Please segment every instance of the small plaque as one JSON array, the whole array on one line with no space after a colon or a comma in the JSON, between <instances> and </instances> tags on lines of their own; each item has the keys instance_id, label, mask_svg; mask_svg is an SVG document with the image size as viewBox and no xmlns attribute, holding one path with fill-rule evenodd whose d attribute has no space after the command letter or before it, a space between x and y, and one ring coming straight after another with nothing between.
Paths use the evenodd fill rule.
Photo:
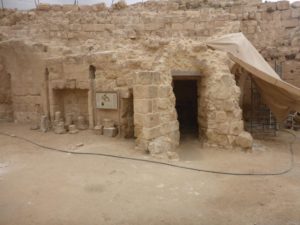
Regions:
<instances>
[{"instance_id":1,"label":"small plaque","mask_svg":"<svg viewBox=\"0 0 300 225\"><path fill-rule=\"evenodd\" d=\"M96 93L96 108L101 109L118 109L118 97L117 93L107 92L98 92L100 93Z\"/></svg>"}]
</instances>

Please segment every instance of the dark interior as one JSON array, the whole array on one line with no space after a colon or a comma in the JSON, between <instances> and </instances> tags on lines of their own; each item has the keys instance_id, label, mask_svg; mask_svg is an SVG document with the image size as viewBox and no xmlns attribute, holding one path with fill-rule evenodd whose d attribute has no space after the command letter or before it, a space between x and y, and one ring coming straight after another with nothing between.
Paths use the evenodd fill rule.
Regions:
<instances>
[{"instance_id":1,"label":"dark interior","mask_svg":"<svg viewBox=\"0 0 300 225\"><path fill-rule=\"evenodd\" d=\"M198 137L198 124L197 117L198 113L197 94L197 80L174 80L174 84L173 82L174 88L174 92L176 99L176 108L178 116L178 120L180 125L180 129L181 137L189 136L193 136Z\"/></svg>"}]
</instances>

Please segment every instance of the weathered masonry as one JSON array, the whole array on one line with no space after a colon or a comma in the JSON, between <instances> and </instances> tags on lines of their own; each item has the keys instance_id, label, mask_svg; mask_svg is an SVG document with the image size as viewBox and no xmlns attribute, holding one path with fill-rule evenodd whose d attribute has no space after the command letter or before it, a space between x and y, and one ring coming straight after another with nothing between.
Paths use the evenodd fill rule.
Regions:
<instances>
[{"instance_id":1,"label":"weathered masonry","mask_svg":"<svg viewBox=\"0 0 300 225\"><path fill-rule=\"evenodd\" d=\"M249 85L244 87L241 91L234 63L229 58L226 53L210 49L204 44L207 40L227 33L243 32L272 66L282 69L283 79L300 88L300 1L290 4L286 1L271 3L238 0L232 1L176 1L150 1L129 6L119 3L108 9L102 4L87 6L57 5L40 5L38 9L28 11L0 10L0 120L12 120L20 122L40 121L42 115L47 116L53 124L59 110L65 123L69 124L83 122L91 129L103 124L103 119L110 119L122 137L135 137L137 148L150 152L154 155L166 155L174 150L180 143L180 136L191 133L199 137L205 144L227 148L250 148L252 143L251 135L245 131L245 117L249 108ZM241 106L241 98L245 100Z\"/></svg>"}]
</instances>

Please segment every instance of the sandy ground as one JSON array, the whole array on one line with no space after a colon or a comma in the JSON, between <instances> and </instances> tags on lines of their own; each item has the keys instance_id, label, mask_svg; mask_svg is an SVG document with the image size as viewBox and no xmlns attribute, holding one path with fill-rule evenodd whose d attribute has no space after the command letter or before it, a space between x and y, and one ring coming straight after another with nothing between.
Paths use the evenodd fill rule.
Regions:
<instances>
[{"instance_id":1,"label":"sandy ground","mask_svg":"<svg viewBox=\"0 0 300 225\"><path fill-rule=\"evenodd\" d=\"M287 174L279 176L263 176L257 177L220 175L189 171L160 165L102 157L73 155L65 153L49 152L17 139L0 135L0 225L28 224L79 225L139 225L143 224L152 225L168 224L173 225L203 225L242 225L300 225L300 133L296 133L298 137L293 146L295 153L295 160L294 169ZM200 147L197 140L184 141L179 150L181 160L177 164L207 169L222 170L232 172L277 172L283 170L289 166L289 155L287 142L292 139L290 135L281 132L278 137L256 142L254 151L250 153L215 149L205 149ZM109 153L144 158L150 157L134 150L134 140L113 139L94 135L90 130L73 135L56 135L52 133L45 134L29 130L28 126L4 123L0 123L0 130L29 138L40 143L59 148L83 152L94 152ZM85 144L77 148L77 144Z\"/></svg>"}]
</instances>

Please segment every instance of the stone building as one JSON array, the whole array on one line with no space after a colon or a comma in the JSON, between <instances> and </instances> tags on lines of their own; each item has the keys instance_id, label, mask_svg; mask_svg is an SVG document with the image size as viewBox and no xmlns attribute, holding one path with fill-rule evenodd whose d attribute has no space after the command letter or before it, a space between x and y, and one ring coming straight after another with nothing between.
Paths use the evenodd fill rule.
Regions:
<instances>
[{"instance_id":1,"label":"stone building","mask_svg":"<svg viewBox=\"0 0 300 225\"><path fill-rule=\"evenodd\" d=\"M275 3L262 3L258 0L252 1L238 0L226 1L204 0L150 1L129 6L120 1L108 9L102 4L90 6L56 5L41 4L36 10L25 11L7 10L0 10L0 120L12 120L20 122L39 121L41 115L46 115L53 122L56 111L61 111L64 118L71 114L75 124L77 116L83 116L91 129L106 119L113 120L122 137L135 137L137 148L159 155L172 151L179 145L181 135L187 132L193 133L207 144L224 148L251 148L251 135L245 131L243 117L247 114L249 95L247 88L241 92L233 70L235 66L226 53L208 48L205 43L212 38L228 33L243 32L265 58L274 68L279 65L282 71L282 79L300 88L300 1L290 4L286 0ZM106 108L101 106L102 95L108 95L114 102L112 106ZM244 104L240 105L240 98L245 99Z\"/></svg>"}]
</instances>

